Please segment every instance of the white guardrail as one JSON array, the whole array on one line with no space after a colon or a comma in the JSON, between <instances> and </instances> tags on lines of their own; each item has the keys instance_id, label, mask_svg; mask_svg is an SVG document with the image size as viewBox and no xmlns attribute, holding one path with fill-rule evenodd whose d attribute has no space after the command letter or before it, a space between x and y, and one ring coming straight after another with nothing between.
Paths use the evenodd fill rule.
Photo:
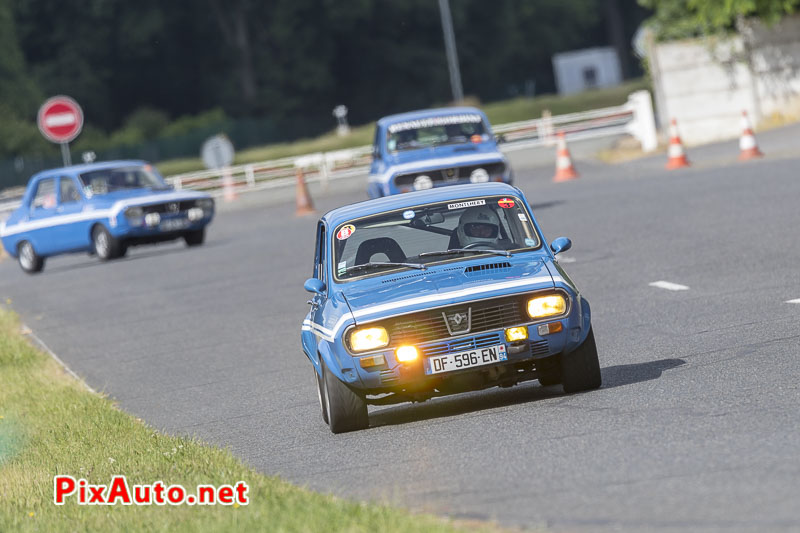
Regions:
<instances>
[{"instance_id":1,"label":"white guardrail","mask_svg":"<svg viewBox=\"0 0 800 533\"><path fill-rule=\"evenodd\" d=\"M294 185L297 172L301 170L307 182L321 182L324 186L330 180L366 175L371 159L372 146L363 146L357 148L299 156L229 167L221 170L210 170L169 176L164 179L176 189L188 189L206 191L215 196L223 196L226 183L237 193ZM502 151L510 152L531 147L554 144L556 135L563 131L568 141L624 134L629 134L639 140L645 153L656 149L657 137L650 93L644 89L631 94L623 105L582 112L553 116L546 115L541 118L493 126L494 133L505 140L500 146ZM0 199L0 220L5 218L4 213L19 206L19 197L4 201Z\"/></svg>"}]
</instances>

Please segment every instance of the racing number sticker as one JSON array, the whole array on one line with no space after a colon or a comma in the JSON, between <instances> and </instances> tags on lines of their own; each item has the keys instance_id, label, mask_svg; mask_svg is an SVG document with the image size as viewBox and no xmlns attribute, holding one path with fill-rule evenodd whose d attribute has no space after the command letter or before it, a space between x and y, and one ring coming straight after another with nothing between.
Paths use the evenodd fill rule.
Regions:
<instances>
[{"instance_id":1,"label":"racing number sticker","mask_svg":"<svg viewBox=\"0 0 800 533\"><path fill-rule=\"evenodd\" d=\"M351 236L355 232L355 227L349 224L342 227L337 234L337 240L345 240Z\"/></svg>"},{"instance_id":2,"label":"racing number sticker","mask_svg":"<svg viewBox=\"0 0 800 533\"><path fill-rule=\"evenodd\" d=\"M512 208L515 206L515 202L513 199L509 198L503 198L499 200L498 199L498 204L500 207L505 209Z\"/></svg>"}]
</instances>

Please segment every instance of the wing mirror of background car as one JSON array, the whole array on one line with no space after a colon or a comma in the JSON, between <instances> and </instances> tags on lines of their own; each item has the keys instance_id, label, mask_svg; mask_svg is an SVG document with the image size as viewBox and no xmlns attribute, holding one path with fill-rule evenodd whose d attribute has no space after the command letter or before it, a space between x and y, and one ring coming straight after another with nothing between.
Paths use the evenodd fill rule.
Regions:
<instances>
[{"instance_id":1,"label":"wing mirror of background car","mask_svg":"<svg viewBox=\"0 0 800 533\"><path fill-rule=\"evenodd\" d=\"M501 134L497 134L499 135L495 135L495 142L498 144L505 143L506 141L505 136Z\"/></svg>"},{"instance_id":2,"label":"wing mirror of background car","mask_svg":"<svg viewBox=\"0 0 800 533\"><path fill-rule=\"evenodd\" d=\"M318 294L322 295L326 287L324 282L316 278L309 278L304 284L304 289L309 292Z\"/></svg>"},{"instance_id":3,"label":"wing mirror of background car","mask_svg":"<svg viewBox=\"0 0 800 533\"><path fill-rule=\"evenodd\" d=\"M558 237L549 245L554 255L565 252L571 248L572 244L571 239L564 237Z\"/></svg>"}]
</instances>

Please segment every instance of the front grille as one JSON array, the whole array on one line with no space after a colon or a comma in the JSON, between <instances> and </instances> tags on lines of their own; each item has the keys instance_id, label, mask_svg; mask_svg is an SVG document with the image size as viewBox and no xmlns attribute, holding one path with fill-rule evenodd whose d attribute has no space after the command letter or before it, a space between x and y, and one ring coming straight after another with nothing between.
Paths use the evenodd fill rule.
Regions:
<instances>
[{"instance_id":1,"label":"front grille","mask_svg":"<svg viewBox=\"0 0 800 533\"><path fill-rule=\"evenodd\" d=\"M482 164L470 165L433 170L400 175L395 177L395 183L397 187L413 187L414 180L420 175L426 175L430 177L434 184L453 183L464 180L468 180L472 172L479 168L484 168L491 178L502 176L505 170L505 165L501 162Z\"/></svg>"},{"instance_id":2,"label":"front grille","mask_svg":"<svg viewBox=\"0 0 800 533\"><path fill-rule=\"evenodd\" d=\"M389 333L392 347L403 344L419 344L439 339L445 339L451 336L449 332L442 313L465 312L471 307L471 329L463 334L473 334L512 326L527 322L527 315L523 314L523 303L520 297L515 296L465 304L434 310L415 313L387 320L385 327ZM463 335L458 332L457 336Z\"/></svg>"},{"instance_id":3,"label":"front grille","mask_svg":"<svg viewBox=\"0 0 800 533\"><path fill-rule=\"evenodd\" d=\"M186 211L195 206L195 200L183 200L185 201L173 202L168 202L142 206L143 211L145 214L152 213L161 213L159 214ZM170 207L176 203L178 207L177 211L172 211Z\"/></svg>"},{"instance_id":4,"label":"front grille","mask_svg":"<svg viewBox=\"0 0 800 533\"><path fill-rule=\"evenodd\" d=\"M450 353L454 353L497 345L503 343L503 339L499 333L494 333L462 339L456 341L439 343L421 348L422 353L424 357L428 357Z\"/></svg>"}]
</instances>

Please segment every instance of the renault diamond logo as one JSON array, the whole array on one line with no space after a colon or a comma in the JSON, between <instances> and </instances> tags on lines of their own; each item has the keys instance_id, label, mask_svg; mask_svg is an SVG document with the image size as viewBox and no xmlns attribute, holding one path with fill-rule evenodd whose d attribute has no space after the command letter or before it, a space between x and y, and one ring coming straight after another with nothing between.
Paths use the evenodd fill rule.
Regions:
<instances>
[{"instance_id":1,"label":"renault diamond logo","mask_svg":"<svg viewBox=\"0 0 800 533\"><path fill-rule=\"evenodd\" d=\"M466 311L442 312L443 317L450 336L460 334L469 333L471 329L471 308L467 308Z\"/></svg>"},{"instance_id":2,"label":"renault diamond logo","mask_svg":"<svg viewBox=\"0 0 800 533\"><path fill-rule=\"evenodd\" d=\"M454 181L458 179L458 175L457 170L456 168L449 168L451 169L446 169L442 171L444 175L445 180L450 181Z\"/></svg>"},{"instance_id":3,"label":"renault diamond logo","mask_svg":"<svg viewBox=\"0 0 800 533\"><path fill-rule=\"evenodd\" d=\"M167 205L167 209L170 213L174 213L178 212L179 208L179 204L177 203L168 203Z\"/></svg>"}]
</instances>

